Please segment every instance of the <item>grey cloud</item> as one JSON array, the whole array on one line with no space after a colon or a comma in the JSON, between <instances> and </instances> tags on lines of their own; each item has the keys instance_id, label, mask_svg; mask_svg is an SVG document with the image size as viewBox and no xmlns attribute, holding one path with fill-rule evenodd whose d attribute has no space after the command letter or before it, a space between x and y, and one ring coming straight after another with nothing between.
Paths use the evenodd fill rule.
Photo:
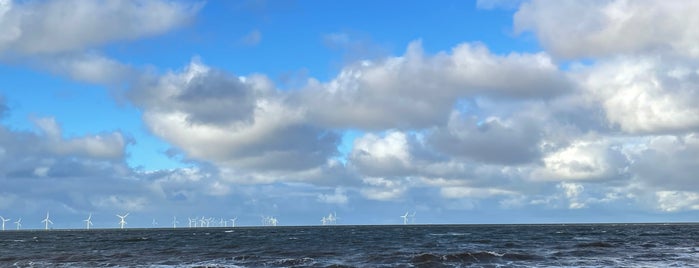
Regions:
<instances>
[{"instance_id":1,"label":"grey cloud","mask_svg":"<svg viewBox=\"0 0 699 268\"><path fill-rule=\"evenodd\" d=\"M9 108L7 104L4 96L0 95L0 119L2 119L6 116L7 116L9 112Z\"/></svg>"},{"instance_id":2,"label":"grey cloud","mask_svg":"<svg viewBox=\"0 0 699 268\"><path fill-rule=\"evenodd\" d=\"M659 136L647 138L644 146L632 147L638 149L630 149L628 153L633 162L629 167L639 182L653 186L653 188L661 190L680 191L699 191L699 187L696 181L699 168L699 134L693 133L688 135L676 136Z\"/></svg>"},{"instance_id":3,"label":"grey cloud","mask_svg":"<svg viewBox=\"0 0 699 268\"><path fill-rule=\"evenodd\" d=\"M311 168L325 164L328 158L335 155L341 137L336 133L305 125L293 125L288 127L279 129L274 132L267 133L250 143L240 145L230 152L227 156L227 163L244 169L261 170L298 170Z\"/></svg>"},{"instance_id":4,"label":"grey cloud","mask_svg":"<svg viewBox=\"0 0 699 268\"><path fill-rule=\"evenodd\" d=\"M446 127L438 128L427 137L428 142L440 151L456 157L470 159L478 162L492 164L513 165L529 163L538 160L541 155L539 147L542 133L539 125L526 118L514 118L504 122L496 118L486 119L481 121L474 117L468 118L455 112Z\"/></svg>"},{"instance_id":5,"label":"grey cloud","mask_svg":"<svg viewBox=\"0 0 699 268\"><path fill-rule=\"evenodd\" d=\"M336 154L339 136L336 132L318 127L308 123L300 109L286 105L284 93L277 91L269 80L263 76L238 77L206 66L194 60L186 69L176 73L170 73L139 85L131 90L130 97L144 112L145 123L153 132L181 149L188 158L211 163L221 167L263 172L273 170L297 170L311 169L324 165L328 159Z\"/></svg>"},{"instance_id":6,"label":"grey cloud","mask_svg":"<svg viewBox=\"0 0 699 268\"><path fill-rule=\"evenodd\" d=\"M2 144L0 156L7 161L16 161L18 163L27 159L31 162L42 163L38 160L45 159L50 165L53 158L64 158L93 159L96 161L103 161L118 162L122 160L125 154L125 147L131 141L119 132L105 133L94 135L87 135L83 137L65 138L62 137L60 128L56 122L50 118L44 118L42 119L37 119L40 131L39 133L29 132L18 132L10 130L4 127L0 127L0 144ZM3 166L11 169L20 166L6 161Z\"/></svg>"},{"instance_id":7,"label":"grey cloud","mask_svg":"<svg viewBox=\"0 0 699 268\"><path fill-rule=\"evenodd\" d=\"M227 124L237 121L250 121L256 107L257 98L264 93L257 91L254 84L242 82L240 78L228 73L218 70L213 70L195 60L181 73L170 73L155 79L145 79L128 93L131 101L142 107L150 108L167 113L181 112L186 114L188 121L193 124Z\"/></svg>"}]
</instances>

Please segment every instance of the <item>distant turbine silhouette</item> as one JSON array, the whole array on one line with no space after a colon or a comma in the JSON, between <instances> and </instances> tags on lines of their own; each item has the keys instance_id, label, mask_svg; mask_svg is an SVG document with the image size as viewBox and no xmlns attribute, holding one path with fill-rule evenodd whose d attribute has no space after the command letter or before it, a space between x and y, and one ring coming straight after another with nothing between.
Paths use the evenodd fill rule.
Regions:
<instances>
[{"instance_id":1,"label":"distant turbine silhouette","mask_svg":"<svg viewBox=\"0 0 699 268\"><path fill-rule=\"evenodd\" d=\"M46 218L41 222L45 223L45 230L48 230L48 226L49 224L53 224L53 223L49 218L49 213L47 210Z\"/></svg>"},{"instance_id":2,"label":"distant turbine silhouette","mask_svg":"<svg viewBox=\"0 0 699 268\"><path fill-rule=\"evenodd\" d=\"M124 229L124 225L128 224L127 223L125 220L125 219L129 214L130 213L126 213L126 214L122 216L123 215L117 215L119 214L115 215L120 218L120 223L119 221L120 227L120 229Z\"/></svg>"},{"instance_id":3,"label":"distant turbine silhouette","mask_svg":"<svg viewBox=\"0 0 699 268\"><path fill-rule=\"evenodd\" d=\"M154 219L152 221L152 226L155 226L153 227L158 226L158 222Z\"/></svg>"},{"instance_id":4,"label":"distant turbine silhouette","mask_svg":"<svg viewBox=\"0 0 699 268\"><path fill-rule=\"evenodd\" d=\"M2 222L2 231L5 231L5 223L8 221L10 221L9 217L8 219L3 218L5 217L0 216L0 218Z\"/></svg>"},{"instance_id":5,"label":"distant turbine silhouette","mask_svg":"<svg viewBox=\"0 0 699 268\"><path fill-rule=\"evenodd\" d=\"M408 224L408 220L409 212L405 211L407 212L403 215L399 217L403 218L403 222L404 226L406 224Z\"/></svg>"},{"instance_id":6,"label":"distant turbine silhouette","mask_svg":"<svg viewBox=\"0 0 699 268\"><path fill-rule=\"evenodd\" d=\"M91 225L93 225L93 223L91 221L91 213L90 213L87 219L86 219L82 221L86 222L86 229L89 230Z\"/></svg>"},{"instance_id":7,"label":"distant turbine silhouette","mask_svg":"<svg viewBox=\"0 0 699 268\"><path fill-rule=\"evenodd\" d=\"M176 216L173 216L173 223L172 221L173 225L173 229L177 228L177 223L179 223L177 220Z\"/></svg>"},{"instance_id":8,"label":"distant turbine silhouette","mask_svg":"<svg viewBox=\"0 0 699 268\"><path fill-rule=\"evenodd\" d=\"M263 226L277 226L278 224L278 220L274 217L268 217L262 216L262 222Z\"/></svg>"},{"instance_id":9,"label":"distant turbine silhouette","mask_svg":"<svg viewBox=\"0 0 699 268\"><path fill-rule=\"evenodd\" d=\"M16 229L19 230L21 229L21 222L22 218L18 218L20 219L18 220L15 222L14 222L16 225Z\"/></svg>"},{"instance_id":10,"label":"distant turbine silhouette","mask_svg":"<svg viewBox=\"0 0 699 268\"><path fill-rule=\"evenodd\" d=\"M231 227L236 227L236 223L237 217L232 218L234 219L230 219L232 224Z\"/></svg>"}]
</instances>

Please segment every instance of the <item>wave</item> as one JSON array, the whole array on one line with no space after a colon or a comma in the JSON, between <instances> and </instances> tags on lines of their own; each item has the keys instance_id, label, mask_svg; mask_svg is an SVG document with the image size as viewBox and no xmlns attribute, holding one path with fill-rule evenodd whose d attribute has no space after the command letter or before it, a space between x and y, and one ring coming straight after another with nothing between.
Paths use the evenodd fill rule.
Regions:
<instances>
[{"instance_id":1,"label":"wave","mask_svg":"<svg viewBox=\"0 0 699 268\"><path fill-rule=\"evenodd\" d=\"M475 252L469 252L445 254L431 253L422 253L415 255L411 258L411 263L417 265L445 263L459 263L463 264L470 263L496 263L505 261L509 262L516 261L525 261L542 260L545 258L534 254L520 253L499 253L491 251L479 251Z\"/></svg>"},{"instance_id":2,"label":"wave","mask_svg":"<svg viewBox=\"0 0 699 268\"><path fill-rule=\"evenodd\" d=\"M596 248L612 248L617 246L615 245L607 242L597 241L596 242L582 243L577 244L576 247L581 248L591 248L589 247Z\"/></svg>"}]
</instances>

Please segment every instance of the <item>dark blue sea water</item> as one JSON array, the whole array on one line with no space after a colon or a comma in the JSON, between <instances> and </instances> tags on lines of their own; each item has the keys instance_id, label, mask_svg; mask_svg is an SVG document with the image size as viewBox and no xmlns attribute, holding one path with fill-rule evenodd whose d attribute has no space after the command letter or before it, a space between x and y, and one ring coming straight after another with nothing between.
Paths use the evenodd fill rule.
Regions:
<instances>
[{"instance_id":1,"label":"dark blue sea water","mask_svg":"<svg viewBox=\"0 0 699 268\"><path fill-rule=\"evenodd\" d=\"M591 224L587 225L435 225L367 226L278 227L209 228L97 230L12 231L0 232L0 267L278 267L562 267L699 267L699 224Z\"/></svg>"}]
</instances>

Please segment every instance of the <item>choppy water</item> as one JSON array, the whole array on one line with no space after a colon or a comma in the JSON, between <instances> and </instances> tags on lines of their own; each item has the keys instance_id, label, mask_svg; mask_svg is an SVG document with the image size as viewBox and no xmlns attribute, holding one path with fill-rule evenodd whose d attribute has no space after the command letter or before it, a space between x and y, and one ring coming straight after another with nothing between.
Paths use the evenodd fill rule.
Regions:
<instances>
[{"instance_id":1,"label":"choppy water","mask_svg":"<svg viewBox=\"0 0 699 268\"><path fill-rule=\"evenodd\" d=\"M35 231L12 231L0 232L0 267L100 267L104 266L143 267L558 267L699 267L699 224L603 224L586 225L418 225L396 226L350 226L178 229Z\"/></svg>"}]
</instances>

